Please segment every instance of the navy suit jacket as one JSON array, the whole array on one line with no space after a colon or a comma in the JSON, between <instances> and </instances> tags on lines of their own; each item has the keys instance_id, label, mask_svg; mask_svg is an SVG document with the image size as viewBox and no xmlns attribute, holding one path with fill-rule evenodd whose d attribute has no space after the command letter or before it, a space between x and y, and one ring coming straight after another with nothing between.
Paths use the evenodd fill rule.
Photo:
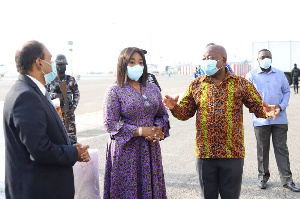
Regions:
<instances>
[{"instance_id":1,"label":"navy suit jacket","mask_svg":"<svg viewBox=\"0 0 300 199\"><path fill-rule=\"evenodd\" d=\"M78 155L76 147L68 144L64 135L63 127L59 120L60 118L54 112L55 110L38 87L30 78L25 75L20 74L19 78L8 93L5 100L4 107L4 115L5 153L5 191L7 199L69 199L74 198L74 180L72 166L76 163Z\"/></svg>"}]
</instances>

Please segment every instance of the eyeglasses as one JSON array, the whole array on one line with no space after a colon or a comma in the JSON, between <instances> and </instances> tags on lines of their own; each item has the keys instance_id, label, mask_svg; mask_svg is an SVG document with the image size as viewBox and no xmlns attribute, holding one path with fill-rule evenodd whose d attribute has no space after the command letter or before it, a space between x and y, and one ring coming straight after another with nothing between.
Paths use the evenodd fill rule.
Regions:
<instances>
[{"instance_id":1,"label":"eyeglasses","mask_svg":"<svg viewBox=\"0 0 300 199\"><path fill-rule=\"evenodd\" d=\"M146 108L150 106L149 100L148 99L146 95L145 97L144 93L142 96L144 101L144 107Z\"/></svg>"}]
</instances>

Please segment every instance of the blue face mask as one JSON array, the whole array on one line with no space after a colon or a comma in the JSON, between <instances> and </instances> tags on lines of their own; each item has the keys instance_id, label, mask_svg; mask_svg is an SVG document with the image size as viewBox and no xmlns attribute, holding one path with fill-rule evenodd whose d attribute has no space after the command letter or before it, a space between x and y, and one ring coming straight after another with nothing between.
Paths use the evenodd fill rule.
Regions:
<instances>
[{"instance_id":1,"label":"blue face mask","mask_svg":"<svg viewBox=\"0 0 300 199\"><path fill-rule=\"evenodd\" d=\"M213 75L220 70L223 66L219 69L218 67L217 69L217 61L215 60L202 60L201 66L204 72L209 76Z\"/></svg>"},{"instance_id":2,"label":"blue face mask","mask_svg":"<svg viewBox=\"0 0 300 199\"><path fill-rule=\"evenodd\" d=\"M145 67L140 65L136 65L134 66L127 66L127 74L130 79L136 81L138 81L141 76L142 76L144 68Z\"/></svg>"},{"instance_id":3,"label":"blue face mask","mask_svg":"<svg viewBox=\"0 0 300 199\"><path fill-rule=\"evenodd\" d=\"M270 68L272 61L271 59L267 58L266 58L260 61L260 67L264 69L266 69Z\"/></svg>"},{"instance_id":4,"label":"blue face mask","mask_svg":"<svg viewBox=\"0 0 300 199\"><path fill-rule=\"evenodd\" d=\"M50 73L46 74L41 70L44 74L44 79L45 77L46 84L50 83L55 79L56 75L56 65L53 61L52 64L50 64L47 62L43 60L41 60L51 66L52 70Z\"/></svg>"},{"instance_id":5,"label":"blue face mask","mask_svg":"<svg viewBox=\"0 0 300 199\"><path fill-rule=\"evenodd\" d=\"M49 73L44 75L46 83L46 84L50 83L55 79L56 75L56 67L55 63L52 63L51 68L52 66L52 72Z\"/></svg>"}]
</instances>

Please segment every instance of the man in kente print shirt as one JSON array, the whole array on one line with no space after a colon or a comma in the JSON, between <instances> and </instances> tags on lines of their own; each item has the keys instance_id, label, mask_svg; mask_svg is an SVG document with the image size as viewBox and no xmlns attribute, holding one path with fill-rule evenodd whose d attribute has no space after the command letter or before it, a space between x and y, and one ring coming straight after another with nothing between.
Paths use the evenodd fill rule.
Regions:
<instances>
[{"instance_id":1,"label":"man in kente print shirt","mask_svg":"<svg viewBox=\"0 0 300 199\"><path fill-rule=\"evenodd\" d=\"M220 192L221 198L238 199L240 194L242 179L243 167L245 151L244 145L243 124L243 104L248 108L250 112L261 118L275 118L278 113L273 105L269 105L264 102L252 83L241 77L230 73L226 67L227 55L225 48L218 45L207 46L203 59L202 67L206 74L195 79L190 85L183 99L177 105L178 97L174 98L167 95L163 101L166 107L171 110L172 115L180 120L186 120L192 117L196 114L196 127L197 131L196 138L196 146L197 168L201 188L205 199L217 199Z\"/></svg>"}]
</instances>

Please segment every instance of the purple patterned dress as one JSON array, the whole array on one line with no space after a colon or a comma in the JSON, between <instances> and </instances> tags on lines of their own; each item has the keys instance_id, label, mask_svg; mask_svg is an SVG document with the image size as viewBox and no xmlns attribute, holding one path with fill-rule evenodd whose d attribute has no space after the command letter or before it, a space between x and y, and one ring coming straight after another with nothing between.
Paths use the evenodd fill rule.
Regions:
<instances>
[{"instance_id":1,"label":"purple patterned dress","mask_svg":"<svg viewBox=\"0 0 300 199\"><path fill-rule=\"evenodd\" d=\"M169 125L168 114L162 102L161 94L156 85L147 82L145 87L141 85L141 94L133 87L128 83L122 88L116 84L109 88L106 97L104 105L104 125L108 133L110 133L111 139L107 146L106 164L104 188L104 198L166 198L166 193L160 145L159 142L149 142L143 137L132 137L137 127L144 127L161 126L165 134L165 138L169 136Z\"/></svg>"}]
</instances>

